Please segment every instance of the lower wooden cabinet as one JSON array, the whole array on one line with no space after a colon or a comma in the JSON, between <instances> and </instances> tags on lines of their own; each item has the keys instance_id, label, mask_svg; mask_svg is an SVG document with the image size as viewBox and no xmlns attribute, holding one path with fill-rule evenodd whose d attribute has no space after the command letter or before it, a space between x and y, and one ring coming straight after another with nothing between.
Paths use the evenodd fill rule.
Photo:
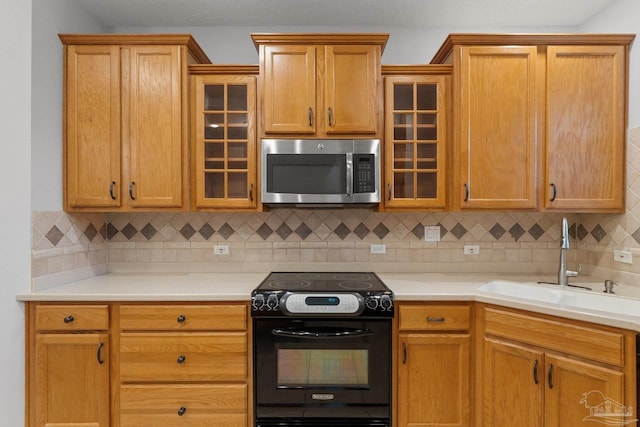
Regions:
<instances>
[{"instance_id":1,"label":"lower wooden cabinet","mask_svg":"<svg viewBox=\"0 0 640 427\"><path fill-rule=\"evenodd\" d=\"M28 317L27 328L31 336L26 338L30 345L32 357L27 362L28 369L27 426L33 427L50 426L97 427L110 427L110 391L109 342L107 306L53 305L29 305L27 309Z\"/></svg>"},{"instance_id":2,"label":"lower wooden cabinet","mask_svg":"<svg viewBox=\"0 0 640 427\"><path fill-rule=\"evenodd\" d=\"M484 314L485 331L482 400L483 426L490 427L514 426L525 427L544 427L591 426L606 424L625 425L635 425L636 415L632 413L635 406L635 334L571 322L564 323L559 319L541 317L486 307Z\"/></svg>"},{"instance_id":3,"label":"lower wooden cabinet","mask_svg":"<svg viewBox=\"0 0 640 427\"><path fill-rule=\"evenodd\" d=\"M471 310L469 305L400 304L399 308L397 370L397 427L456 426L469 426L471 338L469 333Z\"/></svg>"}]
</instances>

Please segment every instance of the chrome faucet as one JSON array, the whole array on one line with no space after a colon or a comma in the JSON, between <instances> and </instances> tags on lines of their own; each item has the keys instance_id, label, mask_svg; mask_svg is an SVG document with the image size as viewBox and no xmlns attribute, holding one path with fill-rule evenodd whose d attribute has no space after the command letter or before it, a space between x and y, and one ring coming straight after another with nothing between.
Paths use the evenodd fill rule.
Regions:
<instances>
[{"instance_id":1,"label":"chrome faucet","mask_svg":"<svg viewBox=\"0 0 640 427\"><path fill-rule=\"evenodd\" d=\"M568 270L567 269L566 251L570 248L569 235L569 228L567 218L563 216L562 223L562 229L560 251L560 262L558 272L558 284L562 286L568 285L568 277L578 277L578 271Z\"/></svg>"}]
</instances>

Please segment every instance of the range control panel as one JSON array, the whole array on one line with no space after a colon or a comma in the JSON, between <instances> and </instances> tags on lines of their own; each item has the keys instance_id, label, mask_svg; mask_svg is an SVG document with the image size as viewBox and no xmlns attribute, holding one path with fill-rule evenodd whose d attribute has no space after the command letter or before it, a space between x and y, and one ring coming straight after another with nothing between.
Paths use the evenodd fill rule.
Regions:
<instances>
[{"instance_id":1,"label":"range control panel","mask_svg":"<svg viewBox=\"0 0 640 427\"><path fill-rule=\"evenodd\" d=\"M380 293L365 295L356 292L320 293L277 292L270 291L266 292L254 292L252 296L251 316L320 316L345 317L365 315L380 317L393 317L394 311L393 298L392 294Z\"/></svg>"}]
</instances>

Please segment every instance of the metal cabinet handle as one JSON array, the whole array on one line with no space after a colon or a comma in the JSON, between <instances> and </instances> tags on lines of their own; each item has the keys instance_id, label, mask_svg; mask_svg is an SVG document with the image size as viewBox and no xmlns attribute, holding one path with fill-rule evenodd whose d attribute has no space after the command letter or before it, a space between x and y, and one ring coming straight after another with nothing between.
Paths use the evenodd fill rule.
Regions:
<instances>
[{"instance_id":1,"label":"metal cabinet handle","mask_svg":"<svg viewBox=\"0 0 640 427\"><path fill-rule=\"evenodd\" d=\"M129 193L131 200L136 200L136 198L133 193L133 190L135 186L135 182L133 181L131 181L129 187Z\"/></svg>"},{"instance_id":2,"label":"metal cabinet handle","mask_svg":"<svg viewBox=\"0 0 640 427\"><path fill-rule=\"evenodd\" d=\"M548 374L548 383L549 389L553 389L553 380L552 382L553 376L553 364L551 364L549 365Z\"/></svg>"},{"instance_id":3,"label":"metal cabinet handle","mask_svg":"<svg viewBox=\"0 0 640 427\"><path fill-rule=\"evenodd\" d=\"M426 318L427 322L432 323L442 323L446 320L445 319L444 317L428 317Z\"/></svg>"},{"instance_id":4,"label":"metal cabinet handle","mask_svg":"<svg viewBox=\"0 0 640 427\"><path fill-rule=\"evenodd\" d=\"M99 364L103 364L104 362L104 360L101 353L104 346L104 343L100 343L98 347L96 356Z\"/></svg>"},{"instance_id":5,"label":"metal cabinet handle","mask_svg":"<svg viewBox=\"0 0 640 427\"><path fill-rule=\"evenodd\" d=\"M177 363L180 364L184 363L186 359L186 356L184 355L180 355L177 359Z\"/></svg>"},{"instance_id":6,"label":"metal cabinet handle","mask_svg":"<svg viewBox=\"0 0 640 427\"><path fill-rule=\"evenodd\" d=\"M184 315L179 315L177 318L177 322L180 323L181 323L185 322L186 318L186 316Z\"/></svg>"},{"instance_id":7,"label":"metal cabinet handle","mask_svg":"<svg viewBox=\"0 0 640 427\"><path fill-rule=\"evenodd\" d=\"M183 416L185 413L187 409L185 408L187 407L182 406L182 408L181 406L177 412L178 416Z\"/></svg>"},{"instance_id":8,"label":"metal cabinet handle","mask_svg":"<svg viewBox=\"0 0 640 427\"><path fill-rule=\"evenodd\" d=\"M116 200L116 196L114 192L114 190L116 183L115 181L112 181L110 185L109 192L110 196L112 200Z\"/></svg>"},{"instance_id":9,"label":"metal cabinet handle","mask_svg":"<svg viewBox=\"0 0 640 427\"><path fill-rule=\"evenodd\" d=\"M70 315L68 316L63 319L64 323L68 323L67 324L71 323L75 320L73 315Z\"/></svg>"},{"instance_id":10,"label":"metal cabinet handle","mask_svg":"<svg viewBox=\"0 0 640 427\"><path fill-rule=\"evenodd\" d=\"M402 363L406 365L407 361L407 352L406 343L403 343L403 356Z\"/></svg>"},{"instance_id":11,"label":"metal cabinet handle","mask_svg":"<svg viewBox=\"0 0 640 427\"><path fill-rule=\"evenodd\" d=\"M313 125L313 111L311 107L309 107L308 110L308 117L309 127L312 127Z\"/></svg>"},{"instance_id":12,"label":"metal cabinet handle","mask_svg":"<svg viewBox=\"0 0 640 427\"><path fill-rule=\"evenodd\" d=\"M253 186L254 188L253 184L250 184L249 187L249 198L252 203L253 200Z\"/></svg>"},{"instance_id":13,"label":"metal cabinet handle","mask_svg":"<svg viewBox=\"0 0 640 427\"><path fill-rule=\"evenodd\" d=\"M388 185L388 201L391 201L392 193L392 188L390 182Z\"/></svg>"},{"instance_id":14,"label":"metal cabinet handle","mask_svg":"<svg viewBox=\"0 0 640 427\"><path fill-rule=\"evenodd\" d=\"M334 126L333 115L332 109L330 106L328 109L328 118L329 126L332 127Z\"/></svg>"},{"instance_id":15,"label":"metal cabinet handle","mask_svg":"<svg viewBox=\"0 0 640 427\"><path fill-rule=\"evenodd\" d=\"M551 203L552 202L556 200L557 193L557 189L555 183L551 183L550 185L552 188L552 197L550 199Z\"/></svg>"},{"instance_id":16,"label":"metal cabinet handle","mask_svg":"<svg viewBox=\"0 0 640 427\"><path fill-rule=\"evenodd\" d=\"M466 182L464 185L465 189L465 193L464 202L467 202L469 199L469 186Z\"/></svg>"},{"instance_id":17,"label":"metal cabinet handle","mask_svg":"<svg viewBox=\"0 0 640 427\"><path fill-rule=\"evenodd\" d=\"M536 385L539 384L538 373L538 361L537 358L534 362L533 370L533 374L534 382Z\"/></svg>"}]
</instances>

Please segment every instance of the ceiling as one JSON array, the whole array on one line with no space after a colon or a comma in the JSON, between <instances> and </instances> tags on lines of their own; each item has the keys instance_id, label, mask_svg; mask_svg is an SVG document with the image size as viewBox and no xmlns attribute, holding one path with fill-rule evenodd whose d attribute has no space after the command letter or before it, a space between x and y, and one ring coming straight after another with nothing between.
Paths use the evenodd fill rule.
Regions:
<instances>
[{"instance_id":1,"label":"ceiling","mask_svg":"<svg viewBox=\"0 0 640 427\"><path fill-rule=\"evenodd\" d=\"M78 5L108 28L145 27L249 26L368 26L439 27L579 26L616 0L75 0Z\"/></svg>"}]
</instances>

